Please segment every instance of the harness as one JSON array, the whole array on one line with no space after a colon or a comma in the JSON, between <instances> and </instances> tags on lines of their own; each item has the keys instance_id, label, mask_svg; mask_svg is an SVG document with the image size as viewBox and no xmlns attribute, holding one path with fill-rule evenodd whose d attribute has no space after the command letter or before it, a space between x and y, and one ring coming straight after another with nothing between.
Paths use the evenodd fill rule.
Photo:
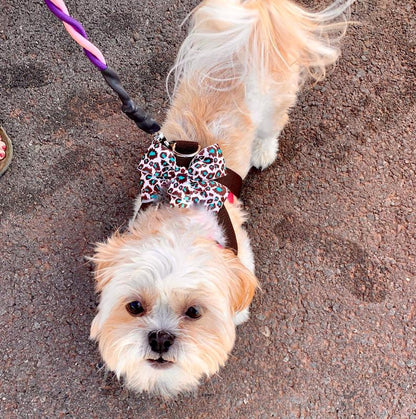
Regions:
<instances>
[{"instance_id":1,"label":"harness","mask_svg":"<svg viewBox=\"0 0 416 419\"><path fill-rule=\"evenodd\" d=\"M153 186L157 190L158 196L151 195L151 198L142 203L140 210L145 210L150 206L156 203L160 202L160 198L168 189L167 183L173 184L181 172L190 171L190 166L200 152L201 148L199 143L190 141L184 141L168 142L162 134L158 134L154 141L153 145L158 142L166 149L172 151L169 154L160 152L164 159L162 163L165 167L173 163L176 168L176 175L171 174L164 177L158 165L156 166L145 157L154 152L154 148L150 147L148 153L142 159L146 164L140 163L139 168L141 175L141 193L147 192L146 184L144 184L143 179L148 178L150 183L155 184L155 178L159 178L158 182L163 186ZM204 203L203 205L209 210L214 210L217 216L219 224L223 229L226 241L226 248L231 249L236 255L238 252L238 247L236 235L230 217L226 208L222 203L219 210L215 210L211 204ZM236 172L226 167L221 176L213 179L217 183L225 187L228 193L223 199L233 204L235 197L239 198L242 185L242 179ZM171 205L175 207L184 207L184 203L177 202L173 199ZM205 188L209 189L210 187L205 179L200 179L200 184L206 184ZM172 157L173 153L175 162L168 162ZM202 189L199 193L204 195L205 191ZM178 186L183 190L187 188L187 186L182 187ZM175 172L172 167L170 171ZM208 200L205 202L210 202L213 200ZM164 172L168 173L169 169Z\"/></svg>"}]
</instances>

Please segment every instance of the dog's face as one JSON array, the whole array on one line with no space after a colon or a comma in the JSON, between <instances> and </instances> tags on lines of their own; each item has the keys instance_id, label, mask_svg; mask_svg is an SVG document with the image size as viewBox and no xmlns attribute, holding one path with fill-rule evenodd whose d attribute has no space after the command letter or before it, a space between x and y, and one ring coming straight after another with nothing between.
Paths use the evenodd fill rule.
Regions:
<instances>
[{"instance_id":1,"label":"dog's face","mask_svg":"<svg viewBox=\"0 0 416 419\"><path fill-rule=\"evenodd\" d=\"M256 286L256 279L241 263L231 251L220 248L212 238L204 236L215 227L209 225L212 221L207 212L180 211L181 216L172 217L173 210L167 209L157 211L147 210L127 233L114 235L107 243L98 246L95 257L97 288L101 295L98 313L92 324L91 337L99 341L99 347L103 358L108 367L118 375L125 378L127 386L137 391L147 391L168 397L195 387L202 376L214 374L224 363L234 344L235 336L234 314L248 307ZM195 229L193 214L196 218L207 217L207 221Z\"/></svg>"}]
</instances>

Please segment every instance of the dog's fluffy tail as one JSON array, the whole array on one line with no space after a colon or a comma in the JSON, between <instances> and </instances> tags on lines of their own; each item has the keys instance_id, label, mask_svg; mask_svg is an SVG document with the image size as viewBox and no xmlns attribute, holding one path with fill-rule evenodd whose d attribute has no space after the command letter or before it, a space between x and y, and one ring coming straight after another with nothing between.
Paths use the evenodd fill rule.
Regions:
<instances>
[{"instance_id":1,"label":"dog's fluffy tail","mask_svg":"<svg viewBox=\"0 0 416 419\"><path fill-rule=\"evenodd\" d=\"M308 11L289 0L205 0L190 15L191 22L189 34L182 45L173 69L175 73L175 90L182 79L196 79L200 84L218 89L226 88L245 81L247 77L255 74L261 78L278 75L293 71L299 72L304 75L310 75L317 80L324 77L327 66L335 63L339 55L339 42L345 32L348 22L349 7L355 0L338 0L324 10L317 12Z\"/></svg>"}]
</instances>

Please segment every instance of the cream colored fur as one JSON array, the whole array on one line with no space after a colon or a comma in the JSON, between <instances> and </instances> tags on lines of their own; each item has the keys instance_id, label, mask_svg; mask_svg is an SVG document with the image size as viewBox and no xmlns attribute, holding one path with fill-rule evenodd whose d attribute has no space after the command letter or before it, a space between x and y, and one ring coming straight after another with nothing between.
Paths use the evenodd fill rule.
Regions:
<instances>
[{"instance_id":1,"label":"cream colored fur","mask_svg":"<svg viewBox=\"0 0 416 419\"><path fill-rule=\"evenodd\" d=\"M101 354L108 368L125 379L127 386L136 391L147 391L167 397L196 388L202 377L214 374L225 362L234 344L235 326L248 319L248 309L257 286L252 252L247 234L242 226L246 217L237 198L233 203L225 202L238 239L239 256L225 248L224 235L214 215L203 208L177 209L161 205L136 214L125 234L117 233L105 243L98 245L93 259L96 264L95 274L100 300L98 311L91 328L91 337L98 341ZM338 43L346 28L345 15L352 0L337 2L321 12L309 12L287 0L204 0L191 15L189 34L180 49L175 67L175 85L172 104L162 130L169 141L183 140L196 141L203 147L216 143L220 145L228 167L245 177L251 166L265 168L274 161L278 148L277 138L288 120L288 111L295 103L298 90L308 74L318 80L324 76L327 66L334 64L339 55ZM162 358L167 361L162 368L156 368L152 362L160 356L149 347L149 332L166 330L176 338ZM140 301L145 311L138 316L132 316L125 308L130 301ZM197 319L190 319L186 314L189 307L197 307L202 315Z\"/></svg>"}]
</instances>

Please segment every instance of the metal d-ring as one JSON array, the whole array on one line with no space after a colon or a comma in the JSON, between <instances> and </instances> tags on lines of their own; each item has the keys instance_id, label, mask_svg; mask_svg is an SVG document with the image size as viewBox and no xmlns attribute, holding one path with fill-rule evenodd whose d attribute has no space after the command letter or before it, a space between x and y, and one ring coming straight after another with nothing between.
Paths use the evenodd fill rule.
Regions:
<instances>
[{"instance_id":1,"label":"metal d-ring","mask_svg":"<svg viewBox=\"0 0 416 419\"><path fill-rule=\"evenodd\" d=\"M171 148L174 154L177 156L185 158L189 158L193 157L198 154L201 149L201 147L199 143L197 149L195 152L188 154L184 154L177 151L176 150L176 142L173 142L169 144L171 144Z\"/></svg>"}]
</instances>

